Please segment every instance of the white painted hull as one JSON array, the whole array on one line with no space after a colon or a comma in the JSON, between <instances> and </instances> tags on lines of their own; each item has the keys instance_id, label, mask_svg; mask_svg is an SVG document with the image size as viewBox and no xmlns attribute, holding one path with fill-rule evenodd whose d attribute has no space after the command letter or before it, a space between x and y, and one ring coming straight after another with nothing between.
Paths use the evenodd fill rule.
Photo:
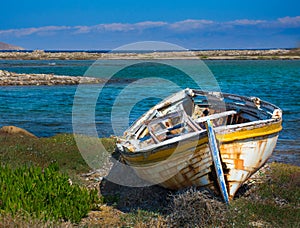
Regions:
<instances>
[{"instance_id":1,"label":"white painted hull","mask_svg":"<svg viewBox=\"0 0 300 228\"><path fill-rule=\"evenodd\" d=\"M282 128L282 114L279 108L269 103L261 101L257 98L250 98L229 94L225 94L226 98L233 101L226 103L226 107L230 111L220 111L204 117L192 119L193 111L191 97L204 94L215 100L221 99L218 94L208 92L184 90L170 97L152 108L133 124L124 134L125 139L121 139L118 145L119 150L126 163L130 165L141 178L170 189L179 189L191 186L208 187L216 192L220 192L220 175L222 175L223 184L222 193L224 200L224 190L231 200L241 185L266 162L271 155L276 145L278 135ZM208 139L208 131L203 127L202 122L212 119L216 122L226 123L212 128L214 139L218 142L217 149L220 160L218 164L222 170L221 174L216 171L216 167L210 143ZM184 110L171 109L174 102L176 107L184 107ZM175 127L185 128L179 135ZM169 126L174 120L179 121ZM174 136L168 139L168 135ZM160 116L156 116L160 111ZM164 128L164 124L169 125ZM147 134L148 138L144 139ZM239 117L241 122L238 122Z\"/></svg>"}]
</instances>

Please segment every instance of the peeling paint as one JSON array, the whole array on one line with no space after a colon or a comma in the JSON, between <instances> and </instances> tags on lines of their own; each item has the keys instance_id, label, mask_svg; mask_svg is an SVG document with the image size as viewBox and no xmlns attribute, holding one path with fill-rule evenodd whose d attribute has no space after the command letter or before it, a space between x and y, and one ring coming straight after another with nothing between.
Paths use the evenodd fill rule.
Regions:
<instances>
[{"instance_id":1,"label":"peeling paint","mask_svg":"<svg viewBox=\"0 0 300 228\"><path fill-rule=\"evenodd\" d=\"M235 193L242 184L265 163L272 153L276 145L278 135L282 127L282 113L281 109L256 97L245 97L237 95L186 89L169 97L149 110L124 132L124 136L118 139L118 148L126 163L132 166L140 177L155 184L159 184L169 189L178 189L190 186L206 186L217 192L219 192L208 140L208 135L204 123L207 119L212 119L220 153L223 171L229 198L233 198ZM217 103L225 101L226 110L215 105L208 107L206 96Z\"/></svg>"}]
</instances>

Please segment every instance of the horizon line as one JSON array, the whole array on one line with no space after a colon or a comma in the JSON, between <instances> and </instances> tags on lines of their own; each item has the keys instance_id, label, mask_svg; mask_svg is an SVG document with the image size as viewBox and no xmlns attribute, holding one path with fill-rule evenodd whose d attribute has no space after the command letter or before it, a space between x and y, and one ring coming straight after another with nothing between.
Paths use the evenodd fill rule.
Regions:
<instances>
[{"instance_id":1,"label":"horizon line","mask_svg":"<svg viewBox=\"0 0 300 228\"><path fill-rule=\"evenodd\" d=\"M172 52L176 51L176 52L197 51L224 51L229 50L227 51L233 50L237 50L235 51L242 50L288 50L297 49L300 47L275 47L271 48L217 48L199 49L195 48L183 50L181 49L175 50L177 49L171 50L165 50L161 49L154 50L150 49L136 50L124 50L104 49L14 49L6 49L0 50L0 52L32 52L36 51L53 52L98 52L109 53L140 52Z\"/></svg>"}]
</instances>

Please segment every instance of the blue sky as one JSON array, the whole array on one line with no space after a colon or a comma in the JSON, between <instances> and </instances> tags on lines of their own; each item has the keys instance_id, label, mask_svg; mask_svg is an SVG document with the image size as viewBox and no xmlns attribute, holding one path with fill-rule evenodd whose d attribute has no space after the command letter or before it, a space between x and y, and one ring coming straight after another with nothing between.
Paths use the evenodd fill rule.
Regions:
<instances>
[{"instance_id":1,"label":"blue sky","mask_svg":"<svg viewBox=\"0 0 300 228\"><path fill-rule=\"evenodd\" d=\"M141 41L160 41L173 43L191 49L254 48L276 48L295 47L300 45L300 2L296 0L287 0L283 1L273 0L246 0L242 1L232 0L215 0L205 1L185 0L179 1L159 0L146 1L138 0L112 0L108 1L94 0L54 0L50 1L34 0L20 1L9 1L3 0L1 4L0 25L0 41L21 46L27 49L113 49L129 43Z\"/></svg>"}]
</instances>

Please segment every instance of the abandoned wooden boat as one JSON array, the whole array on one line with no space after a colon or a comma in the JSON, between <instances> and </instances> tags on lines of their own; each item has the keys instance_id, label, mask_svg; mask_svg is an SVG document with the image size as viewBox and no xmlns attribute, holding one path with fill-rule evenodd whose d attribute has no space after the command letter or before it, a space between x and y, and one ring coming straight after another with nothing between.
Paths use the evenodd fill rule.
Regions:
<instances>
[{"instance_id":1,"label":"abandoned wooden boat","mask_svg":"<svg viewBox=\"0 0 300 228\"><path fill-rule=\"evenodd\" d=\"M275 148L279 132L282 128L282 111L274 105L254 97L246 97L237 95L186 89L170 96L152 108L132 124L118 140L117 147L126 164L130 165L141 178L170 189L179 189L191 186L200 186L207 187L222 195L226 202L233 198L239 187L254 173L265 164Z\"/></svg>"}]
</instances>

